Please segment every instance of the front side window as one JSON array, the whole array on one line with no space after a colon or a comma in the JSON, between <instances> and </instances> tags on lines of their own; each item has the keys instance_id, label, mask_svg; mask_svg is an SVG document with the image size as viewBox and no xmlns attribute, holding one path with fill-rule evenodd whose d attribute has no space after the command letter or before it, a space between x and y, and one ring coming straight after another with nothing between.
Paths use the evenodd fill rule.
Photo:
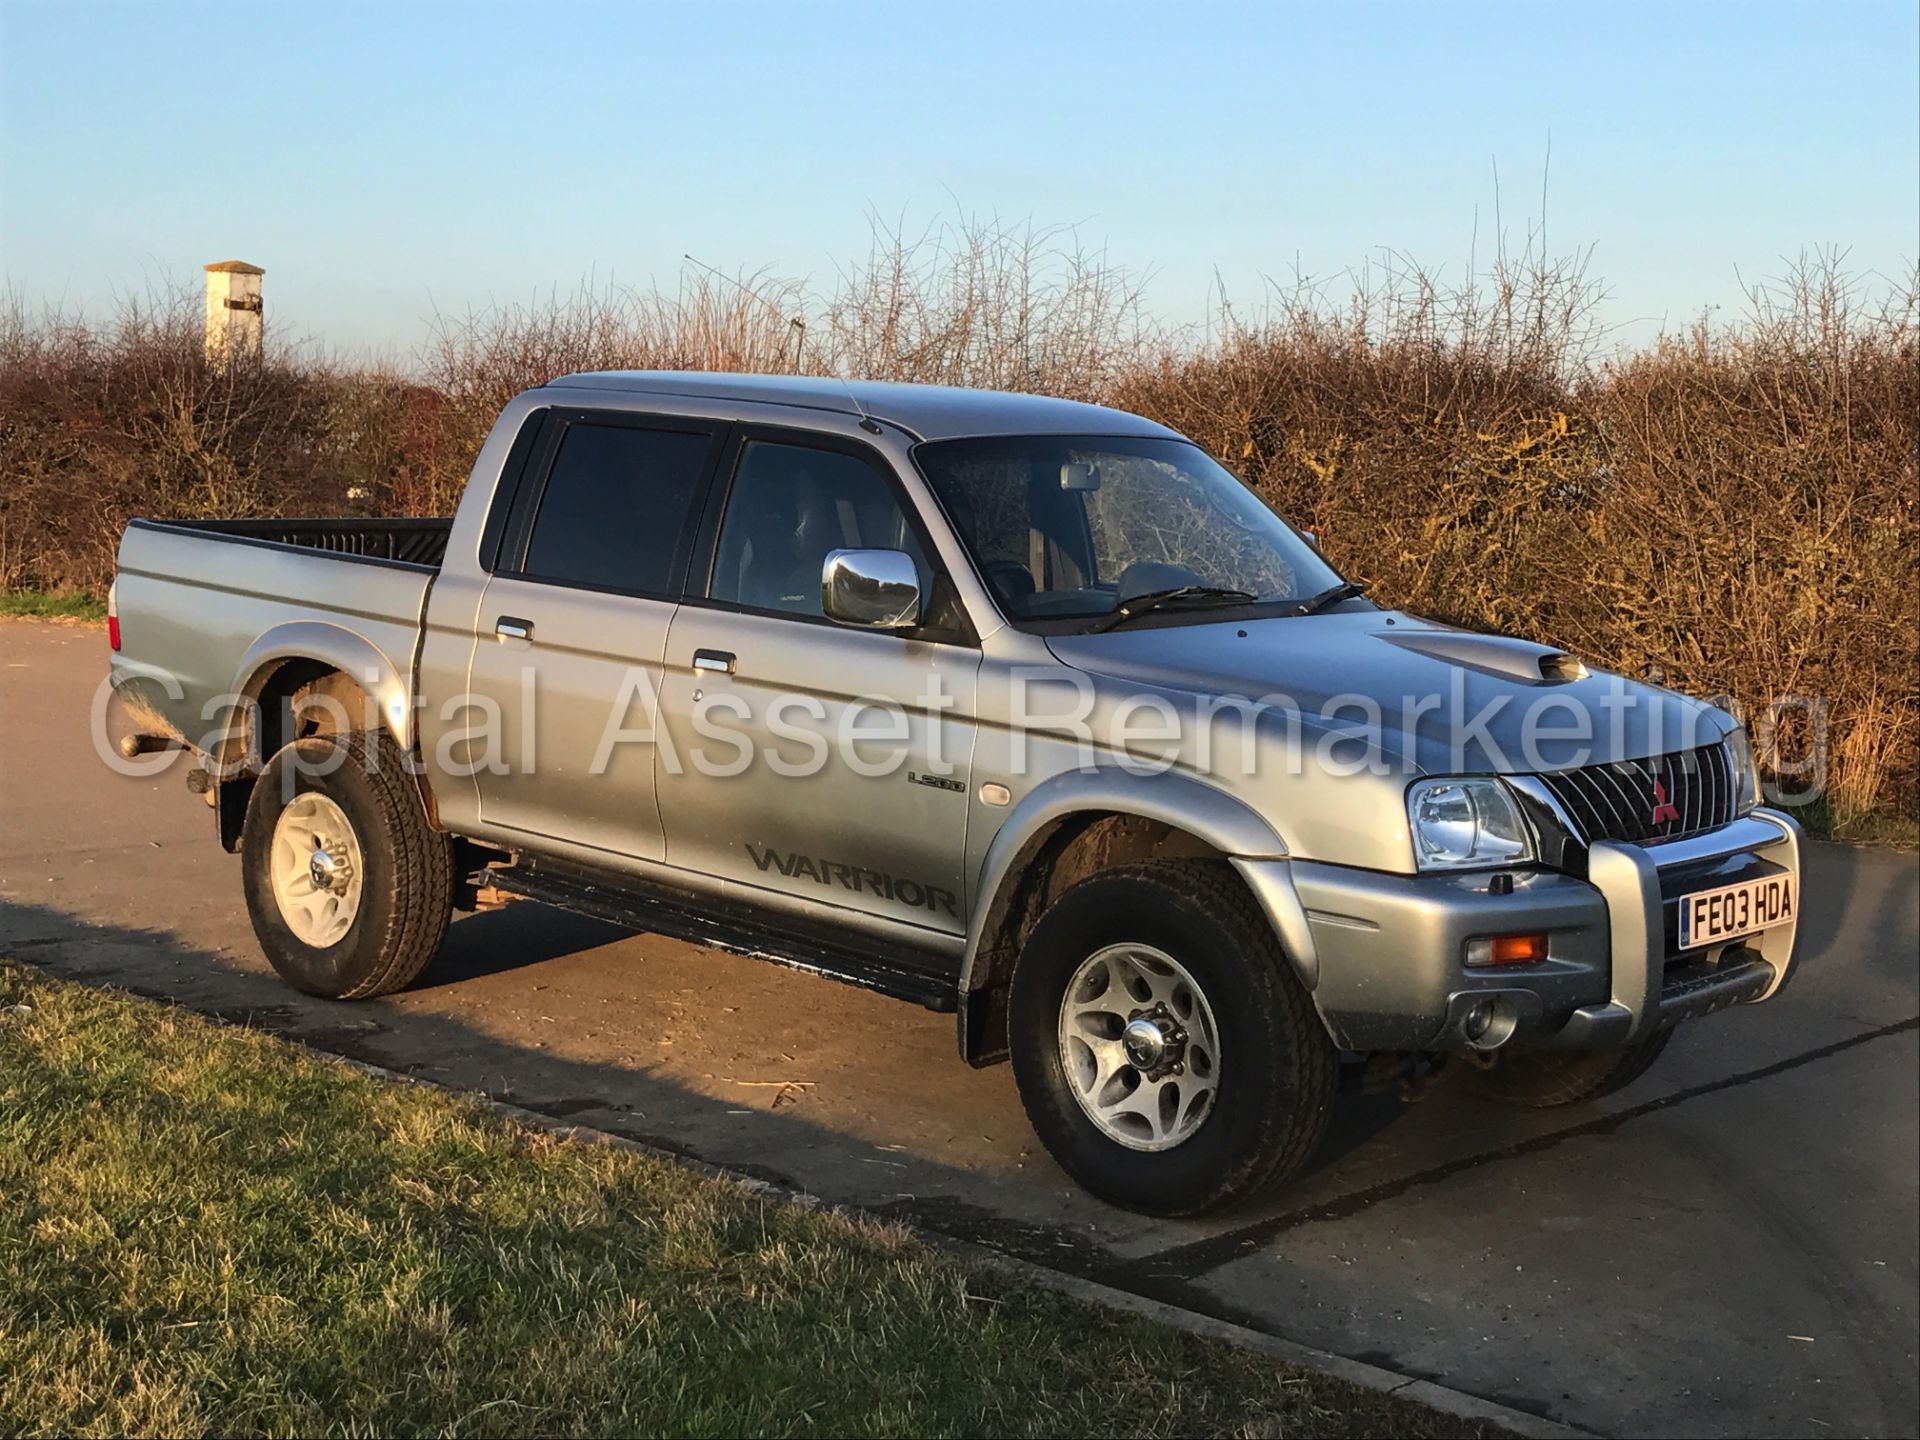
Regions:
<instances>
[{"instance_id":1,"label":"front side window","mask_svg":"<svg viewBox=\"0 0 1920 1440\"><path fill-rule=\"evenodd\" d=\"M926 556L885 475L866 458L843 452L768 441L751 441L742 449L719 534L710 597L748 608L822 617L822 574L828 553L844 548L901 550L914 560L925 595L932 575Z\"/></svg>"},{"instance_id":2,"label":"front side window","mask_svg":"<svg viewBox=\"0 0 1920 1440\"><path fill-rule=\"evenodd\" d=\"M534 517L522 572L530 578L664 596L673 590L673 561L699 489L713 441L709 434L580 422L567 426Z\"/></svg>"},{"instance_id":3,"label":"front side window","mask_svg":"<svg viewBox=\"0 0 1920 1440\"><path fill-rule=\"evenodd\" d=\"M1341 583L1338 574L1239 480L1189 442L1171 439L1026 436L931 442L914 451L920 466L1009 618L1048 628L1079 628L1145 596L1186 589L1243 593L1250 605L1280 607L1309 599Z\"/></svg>"}]
</instances>

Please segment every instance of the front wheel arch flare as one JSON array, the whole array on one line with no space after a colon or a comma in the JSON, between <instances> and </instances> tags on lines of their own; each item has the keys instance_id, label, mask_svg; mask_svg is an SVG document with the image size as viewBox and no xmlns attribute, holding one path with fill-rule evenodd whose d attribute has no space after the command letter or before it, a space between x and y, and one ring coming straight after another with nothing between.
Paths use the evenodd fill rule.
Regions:
<instances>
[{"instance_id":1,"label":"front wheel arch flare","mask_svg":"<svg viewBox=\"0 0 1920 1440\"><path fill-rule=\"evenodd\" d=\"M1060 856L1100 826L1114 824L1132 828L1135 839L1111 859L1110 866L1152 858L1223 858L1247 854L1276 857L1286 854L1284 843L1269 824L1240 801L1194 778L1171 773L1147 777L1104 771L1062 774L1028 795L1002 825L982 866L980 886L973 900L969 943L960 974L956 1036L961 1055L971 1066L989 1065L1005 1058L1000 1012L994 998L1004 992L1018 948L1052 890L1050 876Z\"/></svg>"}]
</instances>

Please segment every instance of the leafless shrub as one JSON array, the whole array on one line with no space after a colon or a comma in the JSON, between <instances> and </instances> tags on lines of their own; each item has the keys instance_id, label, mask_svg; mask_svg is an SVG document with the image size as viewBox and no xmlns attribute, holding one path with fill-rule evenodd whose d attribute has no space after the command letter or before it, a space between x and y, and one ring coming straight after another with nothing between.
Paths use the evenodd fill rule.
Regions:
<instances>
[{"instance_id":1,"label":"leafless shrub","mask_svg":"<svg viewBox=\"0 0 1920 1440\"><path fill-rule=\"evenodd\" d=\"M1577 578L1604 606L1564 597L1555 618L1604 655L1659 664L1685 689L1728 692L1755 706L1785 695L1819 696L1829 703L1833 742L1832 807L1842 823L1888 801L1913 808L1920 718L1920 593L1913 582L1920 545L1920 288L1911 276L1879 305L1863 309L1863 286L1829 253L1801 259L1782 279L1751 288L1745 322L1715 331L1702 324L1605 369L1588 397L1606 416L1601 445L1610 477L1599 522L1588 527L1594 554Z\"/></svg>"},{"instance_id":2,"label":"leafless shrub","mask_svg":"<svg viewBox=\"0 0 1920 1440\"><path fill-rule=\"evenodd\" d=\"M936 224L912 239L875 221L868 258L843 272L836 289L825 303L823 348L812 357L821 368L852 376L1087 398L1103 394L1137 361L1151 331L1141 304L1141 278L1080 245L1070 230L974 220Z\"/></svg>"},{"instance_id":3,"label":"leafless shrub","mask_svg":"<svg viewBox=\"0 0 1920 1440\"><path fill-rule=\"evenodd\" d=\"M103 590L110 577L120 529L134 513L212 517L275 512L288 504L337 507L342 499L336 476L320 463L330 374L297 348L270 344L260 355L215 368L204 359L199 298L176 292L125 303L108 326L96 329L61 314L33 314L12 297L0 312L0 470L8 481L0 495L0 578L4 583Z\"/></svg>"}]
</instances>

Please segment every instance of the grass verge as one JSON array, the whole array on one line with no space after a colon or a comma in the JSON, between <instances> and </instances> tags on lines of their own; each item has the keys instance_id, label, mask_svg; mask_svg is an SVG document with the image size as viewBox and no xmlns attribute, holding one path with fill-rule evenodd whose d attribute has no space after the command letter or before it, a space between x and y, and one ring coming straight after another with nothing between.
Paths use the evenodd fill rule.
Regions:
<instances>
[{"instance_id":1,"label":"grass verge","mask_svg":"<svg viewBox=\"0 0 1920 1440\"><path fill-rule=\"evenodd\" d=\"M1886 811L1873 811L1840 820L1823 796L1808 804L1782 806L1812 837L1859 845L1913 850L1920 849L1920 817L1908 816Z\"/></svg>"},{"instance_id":2,"label":"grass verge","mask_svg":"<svg viewBox=\"0 0 1920 1440\"><path fill-rule=\"evenodd\" d=\"M1489 1433L1429 1409L1140 1320L1116 1318L942 1254L901 1229L787 1204L655 1159L515 1128L456 1095L380 1082L271 1038L0 962L0 1419L0 1434L818 1434L1467 1435Z\"/></svg>"},{"instance_id":3,"label":"grass verge","mask_svg":"<svg viewBox=\"0 0 1920 1440\"><path fill-rule=\"evenodd\" d=\"M0 590L0 615L11 615L50 619L80 620L97 622L105 620L107 611L104 601L88 595L76 593L54 594L36 590Z\"/></svg>"}]
</instances>

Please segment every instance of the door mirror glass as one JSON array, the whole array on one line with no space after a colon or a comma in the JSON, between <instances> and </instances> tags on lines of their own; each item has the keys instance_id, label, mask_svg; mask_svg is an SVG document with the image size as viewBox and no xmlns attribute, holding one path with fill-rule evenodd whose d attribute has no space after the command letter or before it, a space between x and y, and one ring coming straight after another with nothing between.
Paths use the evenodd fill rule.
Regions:
<instances>
[{"instance_id":1,"label":"door mirror glass","mask_svg":"<svg viewBox=\"0 0 1920 1440\"><path fill-rule=\"evenodd\" d=\"M922 600L918 573L913 559L903 551L874 549L836 549L828 553L822 570L821 597L823 614L837 623L860 628L898 629L919 624Z\"/></svg>"}]
</instances>

